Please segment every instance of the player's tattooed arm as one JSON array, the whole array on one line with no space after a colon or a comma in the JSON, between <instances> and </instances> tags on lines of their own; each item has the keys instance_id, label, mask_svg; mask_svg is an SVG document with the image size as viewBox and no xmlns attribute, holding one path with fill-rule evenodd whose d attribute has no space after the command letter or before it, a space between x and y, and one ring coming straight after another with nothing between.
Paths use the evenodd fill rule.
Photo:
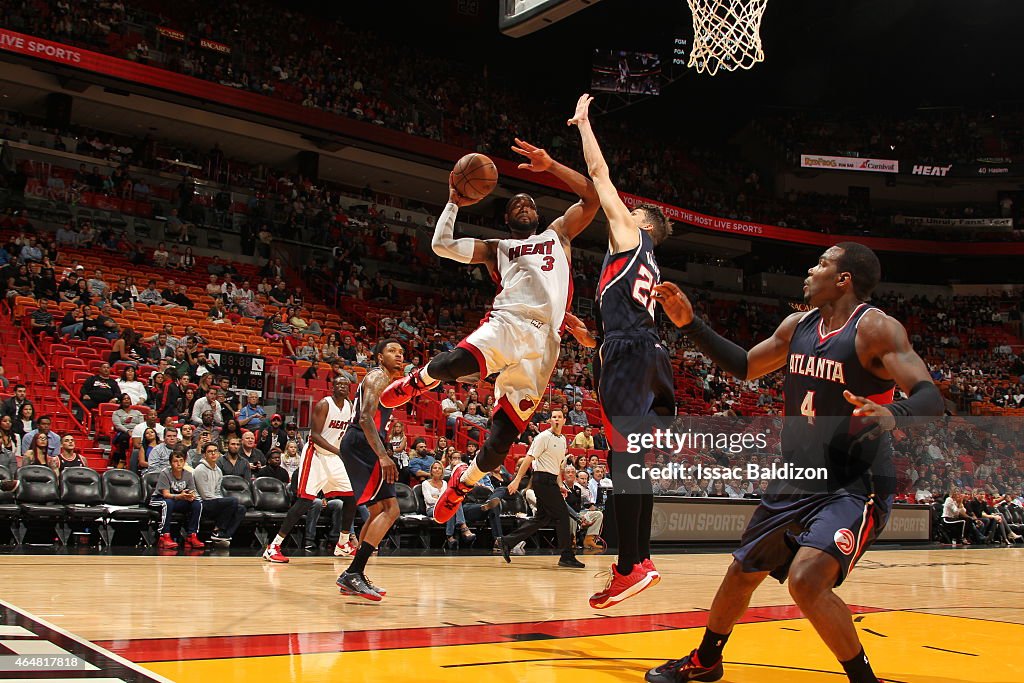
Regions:
<instances>
[{"instance_id":1,"label":"player's tattooed arm","mask_svg":"<svg viewBox=\"0 0 1024 683\"><path fill-rule=\"evenodd\" d=\"M362 401L359 419L359 424L368 443L380 461L384 478L389 483L396 481L398 475L397 468L380 438L374 418L379 406L379 399L385 388L389 385L391 380L387 373L380 369L376 369L369 372L365 377L362 384Z\"/></svg>"},{"instance_id":2,"label":"player's tattooed arm","mask_svg":"<svg viewBox=\"0 0 1024 683\"><path fill-rule=\"evenodd\" d=\"M547 171L563 182L579 197L580 201L570 207L564 214L550 225L565 241L570 241L589 226L602 204L594 184L590 178L554 160L546 151L516 137L515 144L511 150L529 159L529 163L521 163L518 168L535 172Z\"/></svg>"},{"instance_id":3,"label":"player's tattooed arm","mask_svg":"<svg viewBox=\"0 0 1024 683\"><path fill-rule=\"evenodd\" d=\"M636 224L610 178L609 168L598 143L589 120L589 106L593 98L586 93L579 98L573 118L568 120L567 124L577 126L581 134L584 156L588 166L588 171L600 199L601 206L609 222L609 243L613 252L619 252L635 248L640 239Z\"/></svg>"},{"instance_id":4,"label":"player's tattooed arm","mask_svg":"<svg viewBox=\"0 0 1024 683\"><path fill-rule=\"evenodd\" d=\"M329 409L326 399L321 399L316 405L313 410L311 424L311 431L310 436L313 444L324 450L336 455L340 455L339 445L329 443L322 435Z\"/></svg>"}]
</instances>

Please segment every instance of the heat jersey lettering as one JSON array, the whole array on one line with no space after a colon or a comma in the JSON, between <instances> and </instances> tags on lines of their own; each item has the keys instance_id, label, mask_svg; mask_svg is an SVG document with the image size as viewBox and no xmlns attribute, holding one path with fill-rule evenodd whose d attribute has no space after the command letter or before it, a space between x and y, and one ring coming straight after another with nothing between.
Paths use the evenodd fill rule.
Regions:
<instances>
[{"instance_id":1,"label":"heat jersey lettering","mask_svg":"<svg viewBox=\"0 0 1024 683\"><path fill-rule=\"evenodd\" d=\"M520 256L539 255L552 255L552 250L555 245L553 239L545 242L530 244L530 243L512 246L508 249L508 260L511 262L517 260Z\"/></svg>"}]
</instances>

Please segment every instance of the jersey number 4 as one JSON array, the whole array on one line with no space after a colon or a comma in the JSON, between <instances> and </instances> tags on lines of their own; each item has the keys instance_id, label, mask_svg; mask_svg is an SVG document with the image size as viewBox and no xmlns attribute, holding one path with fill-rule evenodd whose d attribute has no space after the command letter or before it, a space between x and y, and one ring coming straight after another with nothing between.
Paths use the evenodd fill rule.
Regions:
<instances>
[{"instance_id":1,"label":"jersey number 4","mask_svg":"<svg viewBox=\"0 0 1024 683\"><path fill-rule=\"evenodd\" d=\"M810 424L814 424L814 420L816 413L814 406L814 397L815 391L808 391L803 400L800 407L801 415L806 416Z\"/></svg>"},{"instance_id":2,"label":"jersey number 4","mask_svg":"<svg viewBox=\"0 0 1024 683\"><path fill-rule=\"evenodd\" d=\"M637 272L637 278L633 286L632 296L639 304L647 309L652 318L654 317L655 300L649 296L654 283L654 277L648 268L644 265L640 265Z\"/></svg>"}]
</instances>

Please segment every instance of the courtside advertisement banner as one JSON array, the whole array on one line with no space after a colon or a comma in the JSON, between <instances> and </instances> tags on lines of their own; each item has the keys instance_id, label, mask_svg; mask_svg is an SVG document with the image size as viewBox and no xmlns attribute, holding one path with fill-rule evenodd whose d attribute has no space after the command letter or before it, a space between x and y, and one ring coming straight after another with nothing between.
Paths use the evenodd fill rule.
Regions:
<instances>
[{"instance_id":1,"label":"courtside advertisement banner","mask_svg":"<svg viewBox=\"0 0 1024 683\"><path fill-rule=\"evenodd\" d=\"M805 168L850 171L861 171L887 173L899 173L899 160L865 158L816 155L803 154L801 158L801 167Z\"/></svg>"}]
</instances>

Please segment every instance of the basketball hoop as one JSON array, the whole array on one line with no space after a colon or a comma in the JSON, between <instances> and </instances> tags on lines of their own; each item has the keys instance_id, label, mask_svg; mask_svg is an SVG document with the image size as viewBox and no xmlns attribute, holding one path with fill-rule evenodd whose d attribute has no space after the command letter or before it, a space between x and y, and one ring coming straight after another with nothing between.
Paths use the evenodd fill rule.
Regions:
<instances>
[{"instance_id":1,"label":"basketball hoop","mask_svg":"<svg viewBox=\"0 0 1024 683\"><path fill-rule=\"evenodd\" d=\"M713 76L721 69L733 71L739 68L748 69L765 60L760 37L760 26L767 0L687 0L693 16L694 42L688 63L689 67Z\"/></svg>"}]
</instances>

